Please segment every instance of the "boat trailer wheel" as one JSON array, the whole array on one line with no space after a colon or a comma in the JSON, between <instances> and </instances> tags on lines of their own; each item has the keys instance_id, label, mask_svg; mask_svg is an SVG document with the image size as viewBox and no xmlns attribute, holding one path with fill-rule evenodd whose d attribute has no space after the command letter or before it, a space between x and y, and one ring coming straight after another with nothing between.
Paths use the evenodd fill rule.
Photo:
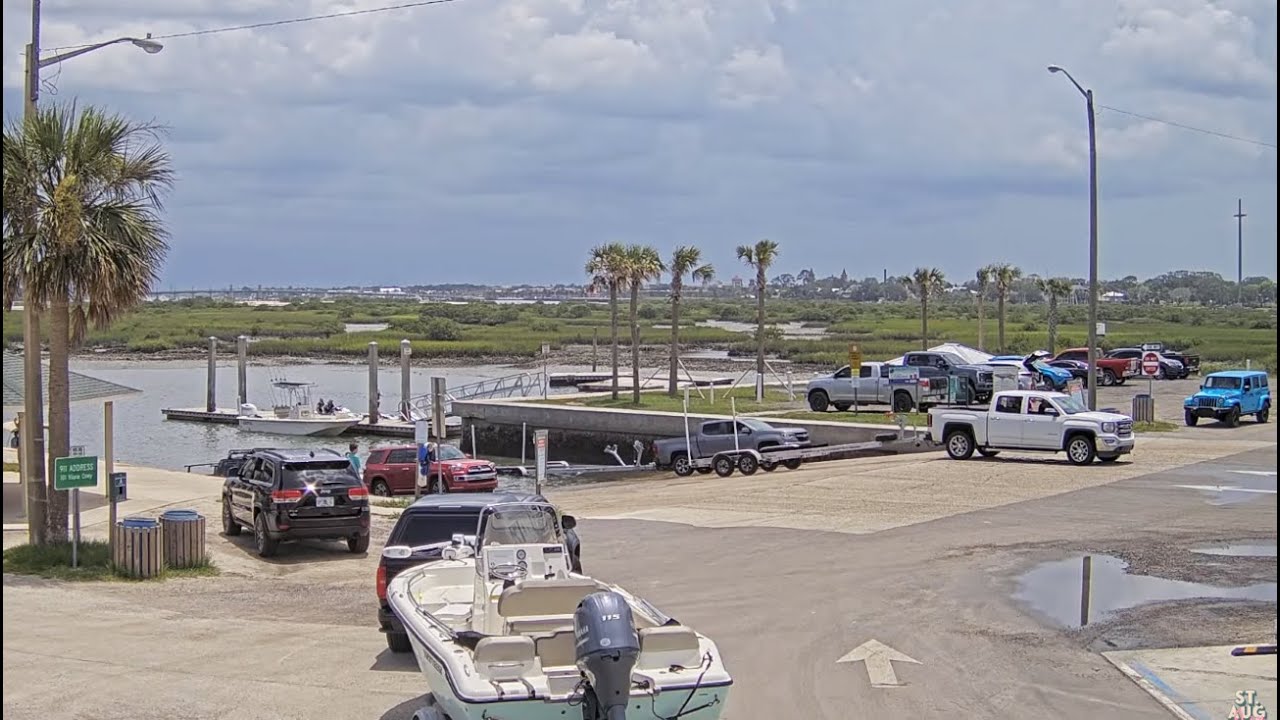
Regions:
<instances>
[{"instance_id":1,"label":"boat trailer wheel","mask_svg":"<svg viewBox=\"0 0 1280 720\"><path fill-rule=\"evenodd\" d=\"M733 474L736 464L733 457L726 455L721 455L715 459L713 463L716 474L722 477L727 477Z\"/></svg>"}]
</instances>

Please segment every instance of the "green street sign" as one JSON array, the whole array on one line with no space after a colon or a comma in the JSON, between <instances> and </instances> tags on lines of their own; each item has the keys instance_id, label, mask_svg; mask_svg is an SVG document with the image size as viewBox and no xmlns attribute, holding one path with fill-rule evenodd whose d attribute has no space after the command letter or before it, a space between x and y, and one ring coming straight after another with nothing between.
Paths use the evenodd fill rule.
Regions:
<instances>
[{"instance_id":1,"label":"green street sign","mask_svg":"<svg viewBox=\"0 0 1280 720\"><path fill-rule=\"evenodd\" d=\"M79 488L89 488L96 487L98 483L98 458L94 456L75 456L56 458L53 465L55 490L63 491Z\"/></svg>"}]
</instances>

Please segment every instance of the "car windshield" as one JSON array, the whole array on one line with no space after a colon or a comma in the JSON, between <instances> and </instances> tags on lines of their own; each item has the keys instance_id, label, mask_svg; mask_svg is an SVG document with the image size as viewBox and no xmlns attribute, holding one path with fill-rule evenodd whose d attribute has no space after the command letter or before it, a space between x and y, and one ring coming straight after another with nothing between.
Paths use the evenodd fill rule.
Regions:
<instances>
[{"instance_id":1,"label":"car windshield","mask_svg":"<svg viewBox=\"0 0 1280 720\"><path fill-rule=\"evenodd\" d=\"M300 489L307 486L324 485L337 485L354 486L362 484L361 479L355 474L349 461L344 459L329 461L313 461L297 463L284 463L283 474L280 487L288 489Z\"/></svg>"},{"instance_id":2,"label":"car windshield","mask_svg":"<svg viewBox=\"0 0 1280 720\"><path fill-rule=\"evenodd\" d=\"M1065 396L1061 397L1056 397L1054 401L1065 415L1072 415L1085 412L1088 412L1088 408L1083 403L1073 396Z\"/></svg>"},{"instance_id":3,"label":"car windshield","mask_svg":"<svg viewBox=\"0 0 1280 720\"><path fill-rule=\"evenodd\" d=\"M478 513L457 512L446 514L419 512L407 512L388 541L387 545L401 545L413 547L449 542L455 534L471 535L476 532Z\"/></svg>"},{"instance_id":4,"label":"car windshield","mask_svg":"<svg viewBox=\"0 0 1280 720\"><path fill-rule=\"evenodd\" d=\"M559 543L556 518L554 511L549 505L525 504L520 506L494 507L486 508L482 514L479 533L483 538L482 545L536 544L541 543Z\"/></svg>"},{"instance_id":5,"label":"car windshield","mask_svg":"<svg viewBox=\"0 0 1280 720\"><path fill-rule=\"evenodd\" d=\"M1221 376L1211 376L1206 379L1203 387L1207 389L1239 389L1241 386L1241 378Z\"/></svg>"},{"instance_id":6,"label":"car windshield","mask_svg":"<svg viewBox=\"0 0 1280 720\"><path fill-rule=\"evenodd\" d=\"M438 460L458 460L465 459L466 455L455 446L449 445L443 445L438 448Z\"/></svg>"},{"instance_id":7,"label":"car windshield","mask_svg":"<svg viewBox=\"0 0 1280 720\"><path fill-rule=\"evenodd\" d=\"M751 428L753 431L772 430L772 426L760 420L740 418L739 423L744 426Z\"/></svg>"}]
</instances>

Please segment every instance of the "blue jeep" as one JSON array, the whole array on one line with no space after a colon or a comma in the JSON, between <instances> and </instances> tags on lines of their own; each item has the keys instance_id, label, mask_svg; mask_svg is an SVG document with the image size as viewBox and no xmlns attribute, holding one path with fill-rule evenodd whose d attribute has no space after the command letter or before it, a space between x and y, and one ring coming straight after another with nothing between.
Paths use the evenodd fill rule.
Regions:
<instances>
[{"instance_id":1,"label":"blue jeep","mask_svg":"<svg viewBox=\"0 0 1280 720\"><path fill-rule=\"evenodd\" d=\"M1200 418L1214 418L1232 427L1237 426L1242 415L1253 415L1258 423L1268 422L1271 401L1267 374L1261 371L1237 370L1212 373L1206 376L1198 392L1184 400L1184 415L1187 426L1195 426Z\"/></svg>"}]
</instances>

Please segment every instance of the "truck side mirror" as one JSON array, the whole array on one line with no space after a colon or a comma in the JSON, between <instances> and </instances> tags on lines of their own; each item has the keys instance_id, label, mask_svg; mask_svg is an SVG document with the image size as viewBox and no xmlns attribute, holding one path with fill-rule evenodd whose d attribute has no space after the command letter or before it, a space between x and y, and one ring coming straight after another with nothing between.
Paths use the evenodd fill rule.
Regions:
<instances>
[{"instance_id":1,"label":"truck side mirror","mask_svg":"<svg viewBox=\"0 0 1280 720\"><path fill-rule=\"evenodd\" d=\"M576 526L576 518L571 515L563 515L561 518L561 527L566 530L573 530Z\"/></svg>"}]
</instances>

